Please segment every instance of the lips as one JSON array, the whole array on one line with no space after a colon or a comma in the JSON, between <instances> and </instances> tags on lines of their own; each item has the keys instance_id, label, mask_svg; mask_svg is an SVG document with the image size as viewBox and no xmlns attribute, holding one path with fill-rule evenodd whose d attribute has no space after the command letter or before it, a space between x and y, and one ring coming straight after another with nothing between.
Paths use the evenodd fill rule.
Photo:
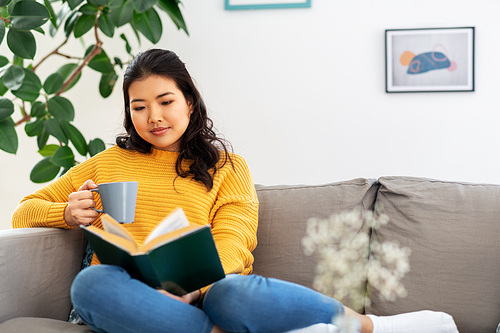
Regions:
<instances>
[{"instance_id":1,"label":"lips","mask_svg":"<svg viewBox=\"0 0 500 333\"><path fill-rule=\"evenodd\" d=\"M170 128L161 127L157 127L159 128L155 128L152 130L150 132L155 135L161 135L166 133L169 129Z\"/></svg>"}]
</instances>

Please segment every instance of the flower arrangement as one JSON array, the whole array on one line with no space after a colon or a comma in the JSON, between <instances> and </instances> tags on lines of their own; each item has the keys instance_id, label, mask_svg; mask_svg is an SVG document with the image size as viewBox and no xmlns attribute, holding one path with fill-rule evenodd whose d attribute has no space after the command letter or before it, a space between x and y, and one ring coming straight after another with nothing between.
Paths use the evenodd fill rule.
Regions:
<instances>
[{"instance_id":1,"label":"flower arrangement","mask_svg":"<svg viewBox=\"0 0 500 333\"><path fill-rule=\"evenodd\" d=\"M395 242L386 241L382 243L377 240L373 231L388 223L389 219L387 215L380 213L380 207L376 207L375 212L365 211L360 208L331 215L328 219L310 218L307 223L307 234L302 240L305 254L309 256L316 253L319 257L313 287L320 292L336 299L353 309L359 311L369 304L371 292L376 289L384 300L394 300L398 297L404 297L408 294L401 281L404 276L410 270L409 259L411 251L408 247L401 247Z\"/></svg>"}]
</instances>

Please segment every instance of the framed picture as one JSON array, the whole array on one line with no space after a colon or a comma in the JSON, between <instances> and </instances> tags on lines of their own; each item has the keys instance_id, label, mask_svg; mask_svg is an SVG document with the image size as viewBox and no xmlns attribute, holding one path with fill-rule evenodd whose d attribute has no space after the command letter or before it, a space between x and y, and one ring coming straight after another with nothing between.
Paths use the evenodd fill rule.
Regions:
<instances>
[{"instance_id":1,"label":"framed picture","mask_svg":"<svg viewBox=\"0 0 500 333\"><path fill-rule=\"evenodd\" d=\"M390 93L401 92L447 92L474 91L474 27L464 27L462 28L403 29L386 30L385 35L386 57L386 92Z\"/></svg>"},{"instance_id":2,"label":"framed picture","mask_svg":"<svg viewBox=\"0 0 500 333\"><path fill-rule=\"evenodd\" d=\"M300 8L311 7L311 0L225 0L225 9L228 10L258 9L283 8Z\"/></svg>"}]
</instances>

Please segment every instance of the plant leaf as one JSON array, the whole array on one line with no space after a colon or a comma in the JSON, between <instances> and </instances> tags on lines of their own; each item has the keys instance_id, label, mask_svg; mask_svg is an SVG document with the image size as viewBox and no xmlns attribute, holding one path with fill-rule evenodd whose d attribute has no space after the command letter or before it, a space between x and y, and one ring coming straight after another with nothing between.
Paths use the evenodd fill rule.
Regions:
<instances>
[{"instance_id":1,"label":"plant leaf","mask_svg":"<svg viewBox=\"0 0 500 333\"><path fill-rule=\"evenodd\" d=\"M52 156L57 150L61 146L54 144L49 144L51 145L46 145L44 148L39 150L38 153L44 157L48 156Z\"/></svg>"},{"instance_id":2,"label":"plant leaf","mask_svg":"<svg viewBox=\"0 0 500 333\"><path fill-rule=\"evenodd\" d=\"M104 73L109 73L114 71L113 65L112 65L111 61L104 50L105 49L102 49L100 54L98 54L89 62L88 67L89 67L99 72ZM85 56L89 53L90 53L94 45L92 45L85 51Z\"/></svg>"},{"instance_id":3,"label":"plant leaf","mask_svg":"<svg viewBox=\"0 0 500 333\"><path fill-rule=\"evenodd\" d=\"M17 89L21 87L25 74L25 73L22 67L15 65L13 65L8 68L5 72L4 76L3 77L3 81L5 86L10 89Z\"/></svg>"},{"instance_id":4,"label":"plant leaf","mask_svg":"<svg viewBox=\"0 0 500 333\"><path fill-rule=\"evenodd\" d=\"M133 20L129 22L130 26L131 27L133 31L136 36L139 47L141 44L141 42L140 35L135 24L134 20Z\"/></svg>"},{"instance_id":5,"label":"plant leaf","mask_svg":"<svg viewBox=\"0 0 500 333\"><path fill-rule=\"evenodd\" d=\"M131 47L128 41L128 40L124 34L123 33L119 36L125 41L125 44L126 50L129 55L134 56L131 53L132 48Z\"/></svg>"},{"instance_id":6,"label":"plant leaf","mask_svg":"<svg viewBox=\"0 0 500 333\"><path fill-rule=\"evenodd\" d=\"M74 38L78 38L82 36L92 29L94 25L95 21L95 16L83 14L82 13L76 22L74 30Z\"/></svg>"},{"instance_id":7,"label":"plant leaf","mask_svg":"<svg viewBox=\"0 0 500 333\"><path fill-rule=\"evenodd\" d=\"M5 29L5 24L0 24L0 44L2 43L5 36L5 32L6 28Z\"/></svg>"},{"instance_id":8,"label":"plant leaf","mask_svg":"<svg viewBox=\"0 0 500 333\"><path fill-rule=\"evenodd\" d=\"M133 4L135 9L138 13L141 13L145 12L154 6L158 1L159 0L133 0Z\"/></svg>"},{"instance_id":9,"label":"plant leaf","mask_svg":"<svg viewBox=\"0 0 500 333\"><path fill-rule=\"evenodd\" d=\"M99 85L99 91L102 97L106 98L109 97L112 92L118 78L118 76L115 72L111 72L111 73L102 74L101 79Z\"/></svg>"},{"instance_id":10,"label":"plant leaf","mask_svg":"<svg viewBox=\"0 0 500 333\"><path fill-rule=\"evenodd\" d=\"M74 108L72 104L69 100L64 97L60 96L54 96L48 100L47 105L49 113L57 119L61 120L72 121L74 120L75 113Z\"/></svg>"},{"instance_id":11,"label":"plant leaf","mask_svg":"<svg viewBox=\"0 0 500 333\"><path fill-rule=\"evenodd\" d=\"M84 1L82 0L67 0L67 2L72 10L73 10Z\"/></svg>"},{"instance_id":12,"label":"plant leaf","mask_svg":"<svg viewBox=\"0 0 500 333\"><path fill-rule=\"evenodd\" d=\"M95 17L95 14L98 12L98 8L97 7L90 4L85 4L77 10L83 14L90 15Z\"/></svg>"},{"instance_id":13,"label":"plant leaf","mask_svg":"<svg viewBox=\"0 0 500 333\"><path fill-rule=\"evenodd\" d=\"M18 145L18 137L15 128L15 124L12 118L8 118L0 121L0 149L8 153L15 154L17 153Z\"/></svg>"},{"instance_id":14,"label":"plant leaf","mask_svg":"<svg viewBox=\"0 0 500 333\"><path fill-rule=\"evenodd\" d=\"M34 73L31 69L27 68L23 68L24 72L25 72L25 76L23 80L23 82L25 81L29 81L33 83L36 87L36 88L40 90L42 88L42 84L40 79L39 79L38 75Z\"/></svg>"},{"instance_id":15,"label":"plant leaf","mask_svg":"<svg viewBox=\"0 0 500 333\"><path fill-rule=\"evenodd\" d=\"M9 65L9 60L4 56L0 56L0 68L6 66L8 63ZM2 26L0 23L0 27ZM1 44L1 40L0 42Z\"/></svg>"},{"instance_id":16,"label":"plant leaf","mask_svg":"<svg viewBox=\"0 0 500 333\"><path fill-rule=\"evenodd\" d=\"M122 70L123 68L123 63L120 58L116 57L114 57L115 66L116 65L118 65Z\"/></svg>"},{"instance_id":17,"label":"plant leaf","mask_svg":"<svg viewBox=\"0 0 500 333\"><path fill-rule=\"evenodd\" d=\"M87 0L88 2L97 7L103 6L107 6L112 1L110 0Z\"/></svg>"},{"instance_id":18,"label":"plant leaf","mask_svg":"<svg viewBox=\"0 0 500 333\"><path fill-rule=\"evenodd\" d=\"M50 156L45 157L34 166L30 174L30 180L35 183L44 183L50 181L56 177L60 170L60 166L55 164L50 161Z\"/></svg>"},{"instance_id":19,"label":"plant leaf","mask_svg":"<svg viewBox=\"0 0 500 333\"><path fill-rule=\"evenodd\" d=\"M65 22L64 30L65 32L65 36L68 37L70 36L74 29L77 21L79 17L79 13L77 11L73 11L68 17Z\"/></svg>"},{"instance_id":20,"label":"plant leaf","mask_svg":"<svg viewBox=\"0 0 500 333\"><path fill-rule=\"evenodd\" d=\"M53 24L49 30L51 37L54 37L61 24L66 16L70 11L70 7L69 7L68 3L64 3L57 14L55 16L55 24L53 20ZM47 1L49 0L45 0L43 1Z\"/></svg>"},{"instance_id":21,"label":"plant leaf","mask_svg":"<svg viewBox=\"0 0 500 333\"><path fill-rule=\"evenodd\" d=\"M64 131L66 135L69 139L80 155L85 156L86 156L87 152L87 144L85 138L77 128L68 122L62 120L61 124Z\"/></svg>"},{"instance_id":22,"label":"plant leaf","mask_svg":"<svg viewBox=\"0 0 500 333\"><path fill-rule=\"evenodd\" d=\"M5 98L1 98L0 101L0 121L2 121L10 117L14 112L14 104L9 99Z\"/></svg>"},{"instance_id":23,"label":"plant leaf","mask_svg":"<svg viewBox=\"0 0 500 333\"><path fill-rule=\"evenodd\" d=\"M105 145L103 141L101 139L97 138L95 139L90 141L88 146L88 150L91 157L105 150Z\"/></svg>"},{"instance_id":24,"label":"plant leaf","mask_svg":"<svg viewBox=\"0 0 500 333\"><path fill-rule=\"evenodd\" d=\"M21 67L24 68L24 59L16 55L14 55L13 60L13 65L16 65Z\"/></svg>"},{"instance_id":25,"label":"plant leaf","mask_svg":"<svg viewBox=\"0 0 500 333\"><path fill-rule=\"evenodd\" d=\"M0 95L3 96L4 96L7 91L9 90L5 85L3 81L3 77L0 77Z\"/></svg>"},{"instance_id":26,"label":"plant leaf","mask_svg":"<svg viewBox=\"0 0 500 333\"><path fill-rule=\"evenodd\" d=\"M43 35L45 35L45 31L40 27L33 29L32 30L42 34Z\"/></svg>"},{"instance_id":27,"label":"plant leaf","mask_svg":"<svg viewBox=\"0 0 500 333\"><path fill-rule=\"evenodd\" d=\"M57 72L48 76L43 85L43 88L46 93L50 95L55 93L59 91L63 86L64 80L61 74Z\"/></svg>"},{"instance_id":28,"label":"plant leaf","mask_svg":"<svg viewBox=\"0 0 500 333\"><path fill-rule=\"evenodd\" d=\"M111 4L111 8L110 15L116 27L120 27L133 20L133 2L130 0L122 1L124 0L117 0Z\"/></svg>"},{"instance_id":29,"label":"plant leaf","mask_svg":"<svg viewBox=\"0 0 500 333\"><path fill-rule=\"evenodd\" d=\"M52 26L57 27L58 27L57 21L57 17L50 1L48 0L43 0L44 4L47 9L49 13L49 18L52 24Z\"/></svg>"},{"instance_id":30,"label":"plant leaf","mask_svg":"<svg viewBox=\"0 0 500 333\"><path fill-rule=\"evenodd\" d=\"M25 74L21 87L15 90L10 89L14 95L19 98L25 101L34 102L38 97L40 93L42 86L41 82L37 75L32 71L28 69L23 69Z\"/></svg>"},{"instance_id":31,"label":"plant leaf","mask_svg":"<svg viewBox=\"0 0 500 333\"><path fill-rule=\"evenodd\" d=\"M158 2L157 6L168 14L171 19L177 27L179 29L180 29L184 30L187 35L189 36L186 23L185 22L182 14L179 7L179 2L175 0L158 0Z\"/></svg>"},{"instance_id":32,"label":"plant leaf","mask_svg":"<svg viewBox=\"0 0 500 333\"><path fill-rule=\"evenodd\" d=\"M115 31L115 27L114 23L111 18L107 15L100 15L98 19L98 25L100 29L105 35L109 37L113 37Z\"/></svg>"},{"instance_id":33,"label":"plant leaf","mask_svg":"<svg viewBox=\"0 0 500 333\"><path fill-rule=\"evenodd\" d=\"M162 33L162 25L161 20L157 12L152 8L143 13L134 13L134 22L138 30L150 41L154 44L158 42L161 37Z\"/></svg>"},{"instance_id":34,"label":"plant leaf","mask_svg":"<svg viewBox=\"0 0 500 333\"><path fill-rule=\"evenodd\" d=\"M32 117L42 117L47 114L46 109L45 103L39 101L35 101L31 106L30 115Z\"/></svg>"},{"instance_id":35,"label":"plant leaf","mask_svg":"<svg viewBox=\"0 0 500 333\"><path fill-rule=\"evenodd\" d=\"M35 39L33 35L30 31L22 31L10 28L7 34L7 43L9 48L13 53L21 58L28 59L33 59L36 53L36 43Z\"/></svg>"},{"instance_id":36,"label":"plant leaf","mask_svg":"<svg viewBox=\"0 0 500 333\"><path fill-rule=\"evenodd\" d=\"M62 66L57 70L57 73L61 74L63 78L63 81L66 81L77 67L78 67L78 64L69 63ZM66 89L64 92L65 92L72 88L78 82L82 75L81 71L77 76L70 84Z\"/></svg>"},{"instance_id":37,"label":"plant leaf","mask_svg":"<svg viewBox=\"0 0 500 333\"><path fill-rule=\"evenodd\" d=\"M61 167L70 169L74 164L75 158L74 154L72 150L69 146L62 146L58 148L58 149L50 159L51 162Z\"/></svg>"},{"instance_id":38,"label":"plant leaf","mask_svg":"<svg viewBox=\"0 0 500 333\"><path fill-rule=\"evenodd\" d=\"M13 27L18 30L28 30L35 29L43 25L49 20L50 16L49 12L45 6L35 1L18 1L15 5L11 13L10 19Z\"/></svg>"},{"instance_id":39,"label":"plant leaf","mask_svg":"<svg viewBox=\"0 0 500 333\"><path fill-rule=\"evenodd\" d=\"M9 4L10 0L0 0L0 7L4 7Z\"/></svg>"},{"instance_id":40,"label":"plant leaf","mask_svg":"<svg viewBox=\"0 0 500 333\"><path fill-rule=\"evenodd\" d=\"M37 138L37 143L38 147L40 150L44 148L45 147L47 142L50 135L49 135L44 126L44 128L42 132Z\"/></svg>"},{"instance_id":41,"label":"plant leaf","mask_svg":"<svg viewBox=\"0 0 500 333\"><path fill-rule=\"evenodd\" d=\"M12 12L14 7L17 3L18 2L22 0L12 0L10 1L9 1L6 7L7 11L9 15L8 15L9 17Z\"/></svg>"},{"instance_id":42,"label":"plant leaf","mask_svg":"<svg viewBox=\"0 0 500 333\"><path fill-rule=\"evenodd\" d=\"M37 136L41 134L44 128L45 123L45 119L34 119L36 120L26 123L25 127L25 131L28 136L31 137Z\"/></svg>"},{"instance_id":43,"label":"plant leaf","mask_svg":"<svg viewBox=\"0 0 500 333\"><path fill-rule=\"evenodd\" d=\"M67 145L68 143L68 139L65 134L58 120L54 118L50 118L52 119L48 119L45 123L45 127L44 127L48 134L49 134L53 136L61 142Z\"/></svg>"}]
</instances>

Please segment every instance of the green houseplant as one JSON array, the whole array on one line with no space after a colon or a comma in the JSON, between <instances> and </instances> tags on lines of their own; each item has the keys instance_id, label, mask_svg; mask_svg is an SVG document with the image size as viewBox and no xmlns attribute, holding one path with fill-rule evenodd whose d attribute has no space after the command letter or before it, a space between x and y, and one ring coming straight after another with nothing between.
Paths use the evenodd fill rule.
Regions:
<instances>
[{"instance_id":1,"label":"green houseplant","mask_svg":"<svg viewBox=\"0 0 500 333\"><path fill-rule=\"evenodd\" d=\"M7 153L16 154L19 144L16 127L23 126L27 136L36 137L38 148L42 158L32 169L29 179L36 183L43 183L53 179L78 163L75 156L75 152L83 157L92 156L105 149L104 142L98 138L87 141L72 122L75 116L75 110L70 100L63 95L79 81L83 68L88 67L100 73L100 82L96 82L101 96L106 99L112 92L118 76L116 69L121 67L134 56L125 32L119 35L125 45L123 51L126 61L118 57L111 59L104 50L102 36L115 37L123 26L129 25L140 43L141 35L155 45L162 37L162 21L158 11L165 11L176 26L188 33L186 25L180 9L180 0L44 0L40 2L33 0L0 0L0 19L5 23L0 25L0 44L6 43L9 55L0 55L0 149ZM95 42L79 55L70 55L59 51L72 38L81 38L88 35ZM37 75L37 69L50 57L58 57L64 60L63 64L46 77L42 78ZM37 54L37 42L34 35L57 46L49 53L34 61ZM56 41L57 30L63 30L57 36L63 36L62 41ZM55 139L56 144L48 144L50 136Z\"/></svg>"}]
</instances>

